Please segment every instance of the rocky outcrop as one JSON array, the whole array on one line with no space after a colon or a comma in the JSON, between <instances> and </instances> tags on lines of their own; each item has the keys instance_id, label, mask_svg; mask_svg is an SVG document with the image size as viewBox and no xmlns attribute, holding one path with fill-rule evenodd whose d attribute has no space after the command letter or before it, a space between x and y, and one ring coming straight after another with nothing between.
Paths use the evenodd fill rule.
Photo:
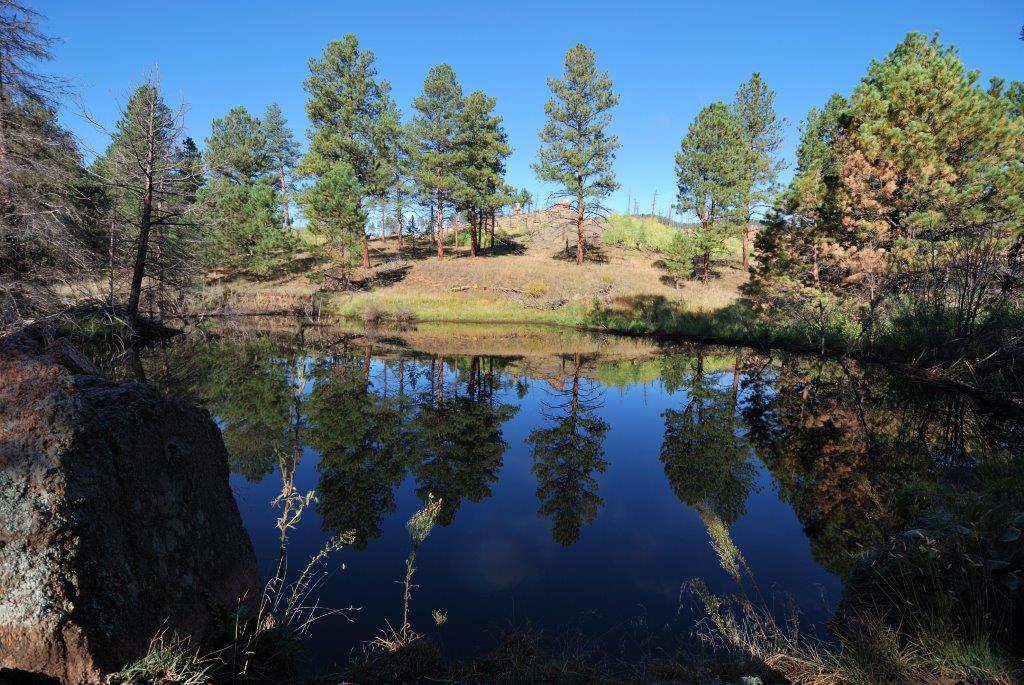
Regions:
<instances>
[{"instance_id":1,"label":"rocky outcrop","mask_svg":"<svg viewBox=\"0 0 1024 685\"><path fill-rule=\"evenodd\" d=\"M61 342L40 354L29 347L0 349L0 671L45 674L66 683L91 683L145 654L150 639L159 633L191 636L196 644L213 630L215 612L257 599L259 587L254 554L228 484L228 459L219 430L205 411L144 384L106 380L71 346Z\"/></svg>"}]
</instances>

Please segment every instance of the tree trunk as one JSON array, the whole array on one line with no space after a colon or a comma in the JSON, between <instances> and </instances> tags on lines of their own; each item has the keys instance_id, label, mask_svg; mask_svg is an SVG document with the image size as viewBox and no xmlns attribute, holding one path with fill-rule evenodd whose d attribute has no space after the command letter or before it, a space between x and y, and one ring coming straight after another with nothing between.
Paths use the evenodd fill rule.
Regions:
<instances>
[{"instance_id":1,"label":"tree trunk","mask_svg":"<svg viewBox=\"0 0 1024 685\"><path fill-rule=\"evenodd\" d=\"M396 213L397 235L397 248L400 250L402 246L403 238L403 218L401 189L396 190L396 202L395 207Z\"/></svg>"},{"instance_id":2,"label":"tree trunk","mask_svg":"<svg viewBox=\"0 0 1024 685\"><path fill-rule=\"evenodd\" d=\"M705 250L703 254L702 263L702 282L706 285L708 281L709 274L710 256L710 251Z\"/></svg>"},{"instance_id":3,"label":"tree trunk","mask_svg":"<svg viewBox=\"0 0 1024 685\"><path fill-rule=\"evenodd\" d=\"M436 196L436 209L435 214L436 230L435 228L437 247L437 255L439 259L443 259L444 255L443 242L443 196L439 190Z\"/></svg>"},{"instance_id":4,"label":"tree trunk","mask_svg":"<svg viewBox=\"0 0 1024 685\"><path fill-rule=\"evenodd\" d=\"M109 271L108 278L109 294L109 306L112 313L114 306L114 222L111 218L109 232L108 257L108 265Z\"/></svg>"},{"instance_id":5,"label":"tree trunk","mask_svg":"<svg viewBox=\"0 0 1024 685\"><path fill-rule=\"evenodd\" d=\"M469 212L471 243L471 257L476 257L478 250L478 228L481 222L481 218L478 212L474 211Z\"/></svg>"},{"instance_id":6,"label":"tree trunk","mask_svg":"<svg viewBox=\"0 0 1024 685\"><path fill-rule=\"evenodd\" d=\"M130 292L127 311L127 322L131 336L134 338L138 320L138 310L141 294L141 290L145 269L152 218L154 185L153 180L153 169L155 161L154 102L150 102L150 108L148 121L146 161L144 170L143 205L140 221L138 243L130 287Z\"/></svg>"},{"instance_id":7,"label":"tree trunk","mask_svg":"<svg viewBox=\"0 0 1024 685\"><path fill-rule=\"evenodd\" d=\"M282 202L284 217L284 222L283 227L286 231L291 225L289 202L287 191L287 186L284 166L279 169L279 179L282 196Z\"/></svg>"},{"instance_id":8,"label":"tree trunk","mask_svg":"<svg viewBox=\"0 0 1024 685\"><path fill-rule=\"evenodd\" d=\"M496 217L494 212L491 213L490 234L490 246L493 251L495 244L495 237Z\"/></svg>"},{"instance_id":9,"label":"tree trunk","mask_svg":"<svg viewBox=\"0 0 1024 685\"><path fill-rule=\"evenodd\" d=\"M578 203L576 220L577 234L577 253L576 260L578 265L584 264L584 201L583 197L578 197Z\"/></svg>"},{"instance_id":10,"label":"tree trunk","mask_svg":"<svg viewBox=\"0 0 1024 685\"><path fill-rule=\"evenodd\" d=\"M362 268L366 269L370 269L370 263L368 249L368 239L365 226L361 233L361 244L362 264Z\"/></svg>"},{"instance_id":11,"label":"tree trunk","mask_svg":"<svg viewBox=\"0 0 1024 685\"><path fill-rule=\"evenodd\" d=\"M2 49L0 49L0 170L5 165L7 156L7 140L6 136L7 122L7 110L6 99L3 87L4 81L4 70L5 64Z\"/></svg>"},{"instance_id":12,"label":"tree trunk","mask_svg":"<svg viewBox=\"0 0 1024 685\"><path fill-rule=\"evenodd\" d=\"M749 243L750 227L749 223L745 225L742 237L742 268L746 271L749 267L749 256L748 258L749 251L748 247Z\"/></svg>"}]
</instances>

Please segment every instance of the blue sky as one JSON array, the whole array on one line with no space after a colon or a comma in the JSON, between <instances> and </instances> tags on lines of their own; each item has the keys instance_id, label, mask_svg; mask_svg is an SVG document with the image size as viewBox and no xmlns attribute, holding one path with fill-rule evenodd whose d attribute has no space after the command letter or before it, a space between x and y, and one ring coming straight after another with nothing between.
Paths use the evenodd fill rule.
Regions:
<instances>
[{"instance_id":1,"label":"blue sky","mask_svg":"<svg viewBox=\"0 0 1024 685\"><path fill-rule=\"evenodd\" d=\"M61 39L51 71L69 78L91 113L111 125L116 117L116 100L156 69L169 102L186 104L189 133L201 146L212 120L239 104L258 114L269 102L278 101L303 144L307 125L302 84L310 57L319 55L326 43L350 32L376 54L379 74L393 83L395 97L406 115L429 67L443 61L453 66L465 90L482 89L496 97L515 151L508 164L508 181L543 196L547 191L532 174L547 91L546 78L560 73L564 51L580 40L596 50L600 67L608 71L621 98L613 126L622 144L615 167L622 187L607 204L614 210L624 209L630 193L647 212L656 189L659 214L674 197L674 155L689 124L701 107L717 99L730 100L738 85L756 69L777 92L777 110L788 119L784 156L789 162L798 137L798 125L809 107L822 104L832 92L850 93L872 60L883 58L908 31L939 32L944 42L956 45L968 67L980 70L985 81L992 75L1024 80L1024 43L1017 39L1024 17L1024 2L1013 0L983 2L923 1L680 2L576 3L536 2L355 2L184 0L168 2L50 0L33 5L47 16L46 30ZM105 147L104 135L78 116L70 103L61 118L94 151Z\"/></svg>"}]
</instances>

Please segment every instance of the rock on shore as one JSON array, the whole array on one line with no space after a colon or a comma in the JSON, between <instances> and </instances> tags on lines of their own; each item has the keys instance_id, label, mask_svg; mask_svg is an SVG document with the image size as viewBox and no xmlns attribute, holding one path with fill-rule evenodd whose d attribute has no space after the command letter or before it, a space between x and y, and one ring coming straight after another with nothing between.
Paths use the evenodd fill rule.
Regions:
<instances>
[{"instance_id":1,"label":"rock on shore","mask_svg":"<svg viewBox=\"0 0 1024 685\"><path fill-rule=\"evenodd\" d=\"M197 643L214 628L214 612L258 599L259 585L254 554L228 483L228 457L218 428L206 411L145 384L108 381L72 346L60 341L48 347L23 342L0 349L0 673L44 674L65 683L91 683L145 654L150 639L160 632L189 636Z\"/></svg>"}]
</instances>

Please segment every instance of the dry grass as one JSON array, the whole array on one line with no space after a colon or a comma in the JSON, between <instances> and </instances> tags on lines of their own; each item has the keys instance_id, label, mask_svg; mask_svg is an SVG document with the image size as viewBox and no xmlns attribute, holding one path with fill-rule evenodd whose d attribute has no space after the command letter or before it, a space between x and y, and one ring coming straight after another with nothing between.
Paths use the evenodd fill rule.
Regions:
<instances>
[{"instance_id":1,"label":"dry grass","mask_svg":"<svg viewBox=\"0 0 1024 685\"><path fill-rule=\"evenodd\" d=\"M375 241L373 256L377 262L400 258L411 261L411 268L400 282L368 292L335 296L335 310L348 316L372 301L385 308L409 307L422 319L506 321L519 320L582 324L594 306L607 306L616 299L646 295L661 296L686 311L712 311L729 306L739 298L739 290L747 275L733 262L722 262L717 277L706 285L695 282L672 283L655 253L625 247L600 245L598 225L589 227L594 245L588 261L580 267L567 258L560 225L544 213L527 217L507 217L498 222L499 233L514 234L515 247L500 247L493 253L486 250L478 258L470 257L468 248L447 248L445 260L439 260L421 246L397 250L394 241Z\"/></svg>"},{"instance_id":2,"label":"dry grass","mask_svg":"<svg viewBox=\"0 0 1024 685\"><path fill-rule=\"evenodd\" d=\"M371 261L375 264L402 259L411 266L399 281L356 292L319 293L320 285L304 274L260 282L243 279L212 280L196 297L194 310L242 313L311 310L328 312L359 321L367 310L379 311L384 319L401 312L420 321L539 322L567 325L588 324L595 309L614 310L617 302L631 301L639 297L661 297L679 312L715 312L735 303L746 275L734 261L721 262L716 278L706 285L696 282L673 283L660 263L658 254L642 249L601 245L599 224L591 224L587 229L592 248L584 265L574 264L574 244L569 244L573 259L567 259L561 222L550 213L542 212L526 216L500 218L497 229L504 242L494 250L484 249L476 259L470 256L468 247L446 247L446 257L439 261L428 239L408 240L400 250L395 239L371 240Z\"/></svg>"}]
</instances>

